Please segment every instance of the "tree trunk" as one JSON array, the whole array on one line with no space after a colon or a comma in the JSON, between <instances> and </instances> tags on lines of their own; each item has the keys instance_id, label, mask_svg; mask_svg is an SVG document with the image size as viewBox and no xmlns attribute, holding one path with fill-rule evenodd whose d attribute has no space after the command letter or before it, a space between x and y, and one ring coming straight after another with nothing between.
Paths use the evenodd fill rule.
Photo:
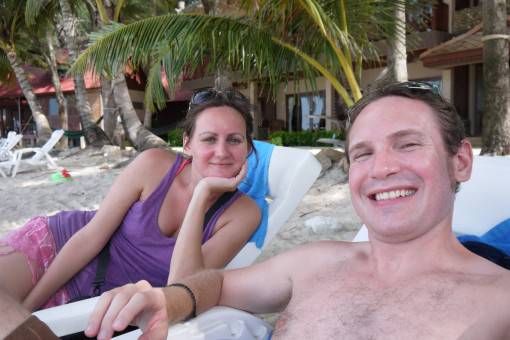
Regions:
<instances>
[{"instance_id":1,"label":"tree trunk","mask_svg":"<svg viewBox=\"0 0 510 340\"><path fill-rule=\"evenodd\" d=\"M218 69L215 74L214 87L219 90L231 88L232 86L232 80L229 75L227 71L222 71Z\"/></svg>"},{"instance_id":2,"label":"tree trunk","mask_svg":"<svg viewBox=\"0 0 510 340\"><path fill-rule=\"evenodd\" d=\"M101 87L102 105L103 113L103 122L104 130L109 139L113 141L114 132L117 125L117 117L119 113L115 103L113 92L112 81L103 76L102 75L100 79Z\"/></svg>"},{"instance_id":3,"label":"tree trunk","mask_svg":"<svg viewBox=\"0 0 510 340\"><path fill-rule=\"evenodd\" d=\"M153 113L149 110L146 107L144 115L144 121L143 123L145 128L149 129L152 128L152 117Z\"/></svg>"},{"instance_id":4,"label":"tree trunk","mask_svg":"<svg viewBox=\"0 0 510 340\"><path fill-rule=\"evenodd\" d=\"M481 154L502 155L506 155L510 154L510 113L509 100L510 82L509 59L509 41L505 37L507 34L507 21L506 0L485 0L483 3L483 25L484 45L483 49L484 71L485 105L482 128L482 147Z\"/></svg>"},{"instance_id":5,"label":"tree trunk","mask_svg":"<svg viewBox=\"0 0 510 340\"><path fill-rule=\"evenodd\" d=\"M83 132L87 143L97 147L99 147L110 143L107 136L104 132L93 120L90 106L86 96L86 88L83 75L74 75L76 105L80 116ZM79 50L76 42L77 36L76 28L77 20L71 11L71 8L68 0L59 0L62 14L63 26L65 33L66 44L69 52L70 62L72 63L76 60Z\"/></svg>"},{"instance_id":6,"label":"tree trunk","mask_svg":"<svg viewBox=\"0 0 510 340\"><path fill-rule=\"evenodd\" d=\"M50 30L48 30L46 35L48 51L48 64L51 72L53 85L54 85L56 98L58 105L60 124L61 122L61 128L68 131L68 121L67 102L64 96L61 86L60 78L58 74L57 67L55 52L53 44L53 37ZM64 135L59 142L59 147L63 149L68 149L68 138Z\"/></svg>"},{"instance_id":7,"label":"tree trunk","mask_svg":"<svg viewBox=\"0 0 510 340\"><path fill-rule=\"evenodd\" d=\"M121 73L113 80L113 89L115 101L120 110L126 133L128 138L138 151L142 151L150 148L154 148L158 147L163 148L167 148L168 146L166 142L146 129L142 124L132 104L124 75Z\"/></svg>"},{"instance_id":8,"label":"tree trunk","mask_svg":"<svg viewBox=\"0 0 510 340\"><path fill-rule=\"evenodd\" d=\"M28 80L24 70L21 66L15 51L13 50L7 52L7 57L13 70L14 70L18 83L28 103L32 113L32 116L36 125L37 135L37 144L44 144L49 138L52 132L47 117L43 113L42 109L34 93L31 85Z\"/></svg>"},{"instance_id":9,"label":"tree trunk","mask_svg":"<svg viewBox=\"0 0 510 340\"><path fill-rule=\"evenodd\" d=\"M395 19L392 37L388 41L389 46L386 59L387 65L375 81L376 86L383 86L390 83L399 82L404 82L408 80L407 69L406 31L405 24L405 3L400 4L396 4L394 9Z\"/></svg>"}]
</instances>

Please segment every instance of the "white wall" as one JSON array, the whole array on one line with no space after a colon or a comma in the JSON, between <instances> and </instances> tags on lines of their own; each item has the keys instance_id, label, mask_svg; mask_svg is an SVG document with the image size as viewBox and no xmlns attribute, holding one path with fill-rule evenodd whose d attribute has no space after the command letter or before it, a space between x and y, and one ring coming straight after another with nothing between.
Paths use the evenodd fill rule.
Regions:
<instances>
[{"instance_id":1,"label":"white wall","mask_svg":"<svg viewBox=\"0 0 510 340\"><path fill-rule=\"evenodd\" d=\"M442 70L429 68L424 67L421 62L419 62L407 63L408 75L409 80L417 80L429 78L442 78ZM369 85L373 83L374 81L379 75L382 72L383 68L376 68L372 69L364 70L362 74L361 86L363 90Z\"/></svg>"}]
</instances>

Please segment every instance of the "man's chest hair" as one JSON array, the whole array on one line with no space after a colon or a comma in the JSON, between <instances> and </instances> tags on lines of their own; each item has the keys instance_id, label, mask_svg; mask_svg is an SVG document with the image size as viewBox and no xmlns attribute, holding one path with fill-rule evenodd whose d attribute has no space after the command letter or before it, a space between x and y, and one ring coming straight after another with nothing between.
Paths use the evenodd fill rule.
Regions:
<instances>
[{"instance_id":1,"label":"man's chest hair","mask_svg":"<svg viewBox=\"0 0 510 340\"><path fill-rule=\"evenodd\" d=\"M297 287L285 314L289 325L293 323L309 324L312 328L317 324L329 324L339 334L354 336L358 334L362 338L369 338L382 332L388 335L392 333L396 339L405 334L417 338L431 338L451 333L452 337L462 333L466 325L476 321L482 313L487 313L487 305L492 304L487 294L493 280L485 277L472 277L461 275L431 275L426 277L404 281L398 284L386 286L372 283L365 278L351 277L342 281L322 278L301 289ZM434 334L439 329L442 333Z\"/></svg>"}]
</instances>

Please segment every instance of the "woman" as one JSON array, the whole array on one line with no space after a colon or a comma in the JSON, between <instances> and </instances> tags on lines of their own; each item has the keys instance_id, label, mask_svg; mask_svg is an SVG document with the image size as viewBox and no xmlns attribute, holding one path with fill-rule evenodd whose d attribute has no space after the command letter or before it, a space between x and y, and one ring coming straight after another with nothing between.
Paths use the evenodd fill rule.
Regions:
<instances>
[{"instance_id":1,"label":"woman","mask_svg":"<svg viewBox=\"0 0 510 340\"><path fill-rule=\"evenodd\" d=\"M209 89L193 94L184 126L183 145L188 158L166 150L154 149L141 153L116 179L97 212L70 211L48 217L37 217L29 221L24 227L9 234L0 244L0 270L4 273L0 278L0 285L30 310L62 304L83 296L90 296L126 283L145 279L157 286L190 274L201 268L216 268L225 266L244 244L259 223L260 213L255 203L235 189L246 172L245 160L252 147L251 134L254 127L247 98L232 90L220 91ZM104 284L94 290L94 283L104 269ZM107 265L98 265L100 261L107 262Z\"/></svg>"}]
</instances>

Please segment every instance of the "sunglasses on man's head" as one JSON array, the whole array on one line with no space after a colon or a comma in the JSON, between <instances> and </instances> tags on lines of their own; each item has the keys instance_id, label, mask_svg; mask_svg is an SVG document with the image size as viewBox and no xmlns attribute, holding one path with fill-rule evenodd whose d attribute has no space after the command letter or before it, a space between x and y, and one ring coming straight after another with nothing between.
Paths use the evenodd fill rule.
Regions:
<instances>
[{"instance_id":1,"label":"sunglasses on man's head","mask_svg":"<svg viewBox=\"0 0 510 340\"><path fill-rule=\"evenodd\" d=\"M387 85L387 88L404 88L408 89L412 91L422 91L431 92L437 95L440 95L440 88L429 83L424 82L412 81L406 81L408 82L404 82Z\"/></svg>"},{"instance_id":2,"label":"sunglasses on man's head","mask_svg":"<svg viewBox=\"0 0 510 340\"><path fill-rule=\"evenodd\" d=\"M191 97L189 104L189 109L194 105L200 105L217 98L223 96L229 99L248 100L245 96L239 92L231 89L223 90L218 90L214 88L207 88L203 89L200 89L194 92Z\"/></svg>"}]
</instances>

